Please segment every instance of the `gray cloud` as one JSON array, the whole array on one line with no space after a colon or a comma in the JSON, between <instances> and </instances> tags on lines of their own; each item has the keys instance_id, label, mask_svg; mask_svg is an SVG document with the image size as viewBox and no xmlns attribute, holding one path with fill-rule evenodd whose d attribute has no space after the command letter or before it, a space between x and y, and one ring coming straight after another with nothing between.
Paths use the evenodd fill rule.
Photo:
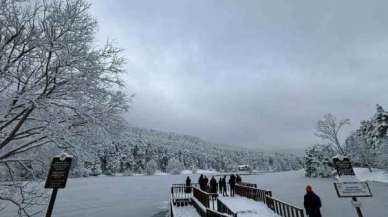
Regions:
<instances>
[{"instance_id":1,"label":"gray cloud","mask_svg":"<svg viewBox=\"0 0 388 217\"><path fill-rule=\"evenodd\" d=\"M337 116L351 118L353 124L349 130L356 128L360 120L367 118L374 113L376 103L385 104L388 82L387 72L388 64L388 1L312 1L308 0L288 1L275 0L269 1L204 1L103 1L93 1L92 13L99 21L98 41L102 42L109 38L114 39L125 51L128 73L125 77L130 92L136 93L135 104L128 117L132 125L194 135L215 142L243 145L261 148L305 147L319 141L312 135L315 123L324 113L331 112Z\"/></svg>"}]
</instances>

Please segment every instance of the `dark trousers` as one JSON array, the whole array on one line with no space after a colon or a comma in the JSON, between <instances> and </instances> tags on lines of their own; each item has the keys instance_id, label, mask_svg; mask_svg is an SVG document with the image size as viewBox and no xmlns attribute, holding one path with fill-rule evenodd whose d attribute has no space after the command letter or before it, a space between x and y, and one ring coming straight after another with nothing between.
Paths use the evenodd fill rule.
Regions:
<instances>
[{"instance_id":1,"label":"dark trousers","mask_svg":"<svg viewBox=\"0 0 388 217\"><path fill-rule=\"evenodd\" d=\"M230 184L230 192L231 196L234 196L235 194L235 185L234 184Z\"/></svg>"}]
</instances>

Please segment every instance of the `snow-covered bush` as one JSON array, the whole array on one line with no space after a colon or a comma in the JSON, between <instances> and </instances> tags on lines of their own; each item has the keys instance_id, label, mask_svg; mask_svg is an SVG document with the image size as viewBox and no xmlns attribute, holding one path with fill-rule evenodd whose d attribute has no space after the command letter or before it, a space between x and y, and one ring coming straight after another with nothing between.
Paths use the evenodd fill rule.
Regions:
<instances>
[{"instance_id":1,"label":"snow-covered bush","mask_svg":"<svg viewBox=\"0 0 388 217\"><path fill-rule=\"evenodd\" d=\"M130 170L126 170L123 172L123 176L132 176L133 174L134 173Z\"/></svg>"},{"instance_id":2,"label":"snow-covered bush","mask_svg":"<svg viewBox=\"0 0 388 217\"><path fill-rule=\"evenodd\" d=\"M327 177L331 176L332 172L332 168L330 167L330 163L332 158L336 153L334 149L333 149L331 145L325 145L317 144L307 149L305 152L304 160L305 176L310 177Z\"/></svg>"},{"instance_id":3,"label":"snow-covered bush","mask_svg":"<svg viewBox=\"0 0 388 217\"><path fill-rule=\"evenodd\" d=\"M155 160L152 159L146 163L145 169L145 173L148 175L154 175L156 171L158 168L158 166Z\"/></svg>"},{"instance_id":4,"label":"snow-covered bush","mask_svg":"<svg viewBox=\"0 0 388 217\"><path fill-rule=\"evenodd\" d=\"M181 162L174 158L173 158L168 161L167 170L167 172L171 174L180 174L181 172L184 168L183 164Z\"/></svg>"}]
</instances>

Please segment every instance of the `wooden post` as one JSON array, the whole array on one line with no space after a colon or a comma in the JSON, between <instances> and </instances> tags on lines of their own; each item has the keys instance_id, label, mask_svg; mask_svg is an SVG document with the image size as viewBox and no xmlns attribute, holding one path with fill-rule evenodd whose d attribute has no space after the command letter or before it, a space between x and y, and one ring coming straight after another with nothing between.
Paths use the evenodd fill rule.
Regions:
<instances>
[{"instance_id":1,"label":"wooden post","mask_svg":"<svg viewBox=\"0 0 388 217\"><path fill-rule=\"evenodd\" d=\"M355 206L357 214L358 214L358 217L363 217L363 215L360 207L359 206ZM358 202L356 197L352 197L352 199L354 202Z\"/></svg>"},{"instance_id":2,"label":"wooden post","mask_svg":"<svg viewBox=\"0 0 388 217\"><path fill-rule=\"evenodd\" d=\"M58 188L54 188L52 192L49 204L46 215L46 217L51 217L52 215L52 213L54 205L56 199L57 191L58 193Z\"/></svg>"}]
</instances>

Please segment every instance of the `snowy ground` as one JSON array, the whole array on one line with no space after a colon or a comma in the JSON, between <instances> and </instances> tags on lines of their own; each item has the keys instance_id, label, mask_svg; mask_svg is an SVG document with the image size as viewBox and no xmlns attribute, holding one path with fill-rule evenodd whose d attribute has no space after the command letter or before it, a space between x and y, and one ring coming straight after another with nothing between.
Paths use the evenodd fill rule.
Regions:
<instances>
[{"instance_id":1,"label":"snowy ground","mask_svg":"<svg viewBox=\"0 0 388 217\"><path fill-rule=\"evenodd\" d=\"M184 183L186 175L166 175L164 176L147 176L97 177L70 179L67 184L67 188L63 190L59 190L57 200L54 209L54 217L152 217L164 217L162 210L167 210L171 184L176 183ZM289 172L272 173L250 176L243 176L243 180L257 183L260 188L267 188L272 190L275 197L298 206L302 208L304 191L306 184L311 184L315 190L321 197L323 204L322 212L324 217L352 217L356 216L355 210L350 203L350 199L346 199L338 198L333 187L333 179L311 179L303 177L303 171L293 171ZM388 183L374 182L370 182L370 188L375 197L362 199L364 216L371 217L388 217L388 209L386 209L388 198ZM14 211L7 214L0 212L0 216L11 217L15 216ZM193 183L197 181L199 174L191 175Z\"/></svg>"},{"instance_id":2,"label":"snowy ground","mask_svg":"<svg viewBox=\"0 0 388 217\"><path fill-rule=\"evenodd\" d=\"M373 171L372 173L366 168L354 168L356 175L360 181L372 181L383 182L388 183L388 173L383 170L373 168L372 171Z\"/></svg>"},{"instance_id":3,"label":"snowy ground","mask_svg":"<svg viewBox=\"0 0 388 217\"><path fill-rule=\"evenodd\" d=\"M220 200L225 204L232 210L237 213L237 216L242 217L280 217L267 207L264 203L255 201L251 199L249 199L242 197L236 196L234 197L220 197Z\"/></svg>"}]
</instances>

